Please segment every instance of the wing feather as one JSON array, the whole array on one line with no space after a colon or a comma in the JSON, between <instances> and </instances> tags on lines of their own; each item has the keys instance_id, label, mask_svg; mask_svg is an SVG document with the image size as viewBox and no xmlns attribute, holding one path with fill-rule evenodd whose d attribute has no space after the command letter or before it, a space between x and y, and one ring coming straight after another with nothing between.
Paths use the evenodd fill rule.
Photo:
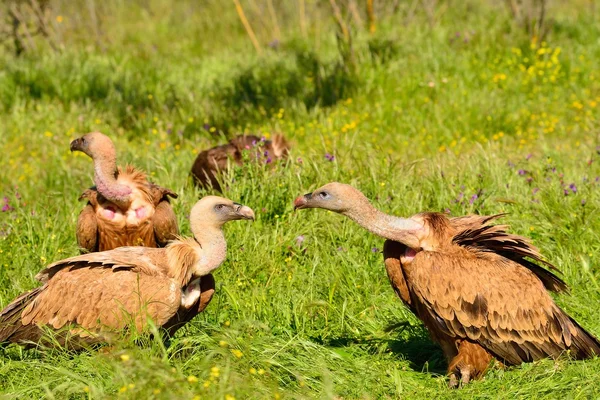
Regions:
<instances>
[{"instance_id":1,"label":"wing feather","mask_svg":"<svg viewBox=\"0 0 600 400\"><path fill-rule=\"evenodd\" d=\"M489 352L511 364L535 360L548 356L555 357L570 349L575 357L581 358L595 354L600 355L600 344L598 340L581 328L556 305L535 273L516 262L493 253L485 252L475 253L455 245L453 252L419 252L406 269L407 278L420 314L430 329L438 330L457 338L467 338L478 342Z\"/></svg>"},{"instance_id":2,"label":"wing feather","mask_svg":"<svg viewBox=\"0 0 600 400\"><path fill-rule=\"evenodd\" d=\"M179 233L177 219L175 214L169 201L169 197L176 198L178 195L168 189L153 185L153 190L155 201L155 211L152 217L152 223L157 244L161 247L167 246L168 242L175 239Z\"/></svg>"}]
</instances>

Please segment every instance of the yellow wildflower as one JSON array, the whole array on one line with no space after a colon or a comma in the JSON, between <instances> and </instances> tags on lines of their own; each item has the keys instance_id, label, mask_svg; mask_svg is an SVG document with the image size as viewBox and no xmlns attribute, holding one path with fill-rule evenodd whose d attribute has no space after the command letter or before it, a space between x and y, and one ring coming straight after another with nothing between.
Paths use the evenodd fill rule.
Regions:
<instances>
[{"instance_id":1,"label":"yellow wildflower","mask_svg":"<svg viewBox=\"0 0 600 400\"><path fill-rule=\"evenodd\" d=\"M238 358L238 359L243 357L243 352L237 349L232 349L231 351L233 355L237 358Z\"/></svg>"}]
</instances>

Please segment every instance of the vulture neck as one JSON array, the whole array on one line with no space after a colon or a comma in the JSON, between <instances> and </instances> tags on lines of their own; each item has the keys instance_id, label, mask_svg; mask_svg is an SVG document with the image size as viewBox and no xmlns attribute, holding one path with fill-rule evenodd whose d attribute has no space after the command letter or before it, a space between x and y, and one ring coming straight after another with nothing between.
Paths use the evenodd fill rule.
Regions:
<instances>
[{"instance_id":1,"label":"vulture neck","mask_svg":"<svg viewBox=\"0 0 600 400\"><path fill-rule=\"evenodd\" d=\"M200 221L195 221L191 228L194 237L202 249L202 258L200 268L194 275L201 276L207 275L222 264L226 257L227 243L221 226L217 226L213 224L204 224Z\"/></svg>"},{"instance_id":2,"label":"vulture neck","mask_svg":"<svg viewBox=\"0 0 600 400\"><path fill-rule=\"evenodd\" d=\"M424 229L423 225L415 220L388 215L378 210L369 202L367 198L361 195L348 210L342 213L353 220L366 229L374 234L389 240L392 240L403 244L415 250L420 250L420 236Z\"/></svg>"},{"instance_id":3,"label":"vulture neck","mask_svg":"<svg viewBox=\"0 0 600 400\"><path fill-rule=\"evenodd\" d=\"M99 157L94 157L94 180L97 190L101 195L121 208L128 208L130 203L130 196L132 192L131 188L125 185L118 183L117 179L118 175L118 171L116 163L116 158L114 148L109 154Z\"/></svg>"}]
</instances>

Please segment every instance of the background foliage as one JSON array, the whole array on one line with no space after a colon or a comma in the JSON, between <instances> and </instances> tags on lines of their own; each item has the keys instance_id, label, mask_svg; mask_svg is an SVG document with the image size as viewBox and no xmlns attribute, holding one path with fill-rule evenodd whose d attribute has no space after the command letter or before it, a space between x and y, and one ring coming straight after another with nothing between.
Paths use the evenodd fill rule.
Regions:
<instances>
[{"instance_id":1,"label":"background foliage","mask_svg":"<svg viewBox=\"0 0 600 400\"><path fill-rule=\"evenodd\" d=\"M12 345L0 353L0 396L11 398L451 398L590 398L600 396L600 361L544 361L505 370L494 369L483 379L457 392L446 389L442 351L431 342L422 324L401 305L388 284L380 252L382 241L339 216L322 211L292 212L293 197L333 180L355 184L385 212L407 216L426 209L456 214L505 212L514 232L529 236L562 271L572 291L556 301L593 334L599 335L599 187L600 22L594 1L370 1L251 0L233 1L105 0L2 2L0 69L0 306L37 284L33 277L47 263L78 253L74 236L79 194L92 183L92 161L79 153L69 154L69 141L82 133L98 129L115 139L121 162L143 167L154 181L181 194L174 204L184 234L189 235L188 214L197 197L207 194L192 187L187 176L197 152L242 131L268 136L280 130L294 142L292 157L271 172L260 164L232 171L225 196L255 208L257 222L227 225L228 259L216 274L218 289L212 304L167 346L142 338L142 347L127 339L111 351L82 353L26 351Z\"/></svg>"}]
</instances>

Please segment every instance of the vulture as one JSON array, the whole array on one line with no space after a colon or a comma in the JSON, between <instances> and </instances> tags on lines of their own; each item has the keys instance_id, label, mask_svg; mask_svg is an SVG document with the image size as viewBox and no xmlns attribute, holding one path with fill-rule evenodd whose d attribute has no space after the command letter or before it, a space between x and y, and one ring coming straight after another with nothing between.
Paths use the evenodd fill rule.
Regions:
<instances>
[{"instance_id":1,"label":"vulture","mask_svg":"<svg viewBox=\"0 0 600 400\"><path fill-rule=\"evenodd\" d=\"M190 219L193 238L180 238L170 242L164 249L138 246L121 247L108 251L89 253L69 258L50 264L35 277L42 285L19 296L0 312L0 344L17 343L30 347L39 344L47 346L58 345L76 349L113 340L116 334L130 331L141 332L147 327L149 318L157 326L162 327L171 335L208 305L216 288L211 273L225 260L227 244L221 227L228 221L244 219L254 220L253 209L220 197L208 196L198 201L191 210ZM55 335L44 335L51 330Z\"/></svg>"},{"instance_id":2,"label":"vulture","mask_svg":"<svg viewBox=\"0 0 600 400\"><path fill-rule=\"evenodd\" d=\"M600 342L555 304L548 292L566 292L568 286L550 270L557 269L542 258L538 250L524 237L508 233L506 225L495 225L490 222L503 215L481 216L475 215L451 218L441 213L425 212L406 218L391 216L377 210L361 192L349 185L333 182L294 200L295 209L322 208L345 215L369 231L386 239L383 252L385 267L392 287L403 302L425 325L434 341L440 345L448 361L449 386L455 387L481 377L493 358L506 365L517 365L549 357L555 358L566 353L577 360L600 355Z\"/></svg>"},{"instance_id":3,"label":"vulture","mask_svg":"<svg viewBox=\"0 0 600 400\"><path fill-rule=\"evenodd\" d=\"M274 160L285 158L289 155L290 146L283 135L274 135L273 140L265 140L253 135L240 135L232 139L226 144L214 147L199 153L192 167L191 173L195 183L200 186L207 189L211 187L220 192L222 191L219 181L219 174L227 171L229 159L230 161L240 166L243 164L243 153L246 149L250 160L255 161L262 158L266 164Z\"/></svg>"},{"instance_id":4,"label":"vulture","mask_svg":"<svg viewBox=\"0 0 600 400\"><path fill-rule=\"evenodd\" d=\"M95 186L87 190L80 196L80 200L87 200L87 204L79 215L76 234L79 247L85 252L90 252L111 250L118 247L140 245L148 247L163 247L178 234L177 220L169 201L169 197L177 198L177 194L168 189L163 188L148 181L145 173L129 165L123 169L116 164L116 151L112 140L100 132L92 132L72 141L70 145L71 151L82 151L94 160L94 180Z\"/></svg>"}]
</instances>

